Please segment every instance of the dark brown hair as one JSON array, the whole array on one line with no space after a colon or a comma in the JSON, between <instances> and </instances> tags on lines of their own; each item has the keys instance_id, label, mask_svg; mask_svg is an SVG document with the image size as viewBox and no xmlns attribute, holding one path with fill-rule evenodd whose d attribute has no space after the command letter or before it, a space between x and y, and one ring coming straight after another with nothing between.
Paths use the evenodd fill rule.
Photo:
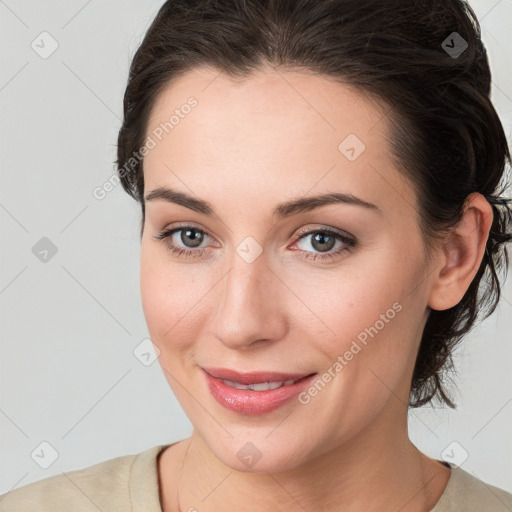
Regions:
<instances>
[{"instance_id":1,"label":"dark brown hair","mask_svg":"<svg viewBox=\"0 0 512 512\"><path fill-rule=\"evenodd\" d=\"M490 316L500 299L500 281L496 271L508 267L509 257L505 243L509 241L512 215L510 200L501 196L506 190L505 172L510 154L504 130L490 99L491 74L476 15L463 0L171 0L163 4L134 56L124 97L124 120L119 133L116 165L123 188L142 206L141 236L145 226L143 158L133 158L145 143L149 115L158 93L174 79L194 68L209 66L238 79L247 78L263 64L308 70L353 86L389 107L386 118L390 130L389 143L397 167L414 185L417 195L418 215L427 254L461 218L467 196L473 192L480 192L492 206L494 217L479 270L461 301L448 310L430 310L413 373L409 406L420 407L435 398L455 408L443 384L448 370L453 369L452 353L454 348L476 322L479 310Z\"/></svg>"}]
</instances>

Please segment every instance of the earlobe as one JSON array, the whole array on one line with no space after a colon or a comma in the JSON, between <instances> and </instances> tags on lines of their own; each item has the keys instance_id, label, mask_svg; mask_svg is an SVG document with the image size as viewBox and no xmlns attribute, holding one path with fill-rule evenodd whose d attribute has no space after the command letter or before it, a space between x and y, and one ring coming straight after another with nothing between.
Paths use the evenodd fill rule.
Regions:
<instances>
[{"instance_id":1,"label":"earlobe","mask_svg":"<svg viewBox=\"0 0 512 512\"><path fill-rule=\"evenodd\" d=\"M457 226L451 231L443 245L439 267L434 271L431 291L428 305L435 310L444 310L452 307L459 303L469 287L480 266L483 257L493 218L492 208L482 194L476 192L469 195L466 199L463 216Z\"/></svg>"}]
</instances>

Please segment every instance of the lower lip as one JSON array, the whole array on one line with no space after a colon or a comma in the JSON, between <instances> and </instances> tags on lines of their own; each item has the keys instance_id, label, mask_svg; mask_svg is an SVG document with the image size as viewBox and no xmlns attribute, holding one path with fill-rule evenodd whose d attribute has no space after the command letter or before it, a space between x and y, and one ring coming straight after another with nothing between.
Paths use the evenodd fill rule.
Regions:
<instances>
[{"instance_id":1,"label":"lower lip","mask_svg":"<svg viewBox=\"0 0 512 512\"><path fill-rule=\"evenodd\" d=\"M293 384L272 390L260 391L235 389L227 385L220 380L204 372L206 377L209 389L214 398L223 406L227 409L241 414L252 415L267 413L276 409L288 402L295 397L303 390L308 387L316 376L316 374L305 377Z\"/></svg>"}]
</instances>

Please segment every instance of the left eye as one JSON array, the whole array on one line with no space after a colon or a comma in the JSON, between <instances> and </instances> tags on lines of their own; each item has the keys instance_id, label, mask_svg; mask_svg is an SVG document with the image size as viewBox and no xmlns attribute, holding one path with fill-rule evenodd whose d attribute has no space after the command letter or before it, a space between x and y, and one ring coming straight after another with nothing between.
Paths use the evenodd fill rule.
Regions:
<instances>
[{"instance_id":1,"label":"left eye","mask_svg":"<svg viewBox=\"0 0 512 512\"><path fill-rule=\"evenodd\" d=\"M299 252L304 259L325 259L337 256L344 252L349 250L356 245L355 239L330 229L322 228L299 233L295 238L294 245L306 238L314 235L310 240L310 244L317 253L313 253L308 250L300 249ZM179 256L194 257L198 257L204 254L207 249L206 247L199 247L206 237L211 238L205 231L193 226L183 226L164 230L164 231L155 236L156 239L163 240L168 249L174 254ZM181 232L179 240L185 247L179 245L175 239L175 235ZM336 241L340 241L342 246L333 251Z\"/></svg>"},{"instance_id":2,"label":"left eye","mask_svg":"<svg viewBox=\"0 0 512 512\"><path fill-rule=\"evenodd\" d=\"M324 259L332 258L338 256L356 246L356 241L355 239L327 228L319 229L310 230L306 232L302 232L298 234L296 240L300 242L305 239L314 235L310 240L310 245L316 250L321 252L319 253L312 253L306 250L301 250L304 258L309 260ZM332 251L337 240L341 242L341 247L338 247L336 251Z\"/></svg>"},{"instance_id":3,"label":"left eye","mask_svg":"<svg viewBox=\"0 0 512 512\"><path fill-rule=\"evenodd\" d=\"M316 251L320 251L320 253L306 254L305 259L330 258L339 255L355 245L354 239L330 229L314 229L301 234L298 238L298 242L309 239L309 245ZM341 247L338 246L337 250L333 251L337 241L341 242ZM308 250L302 250L303 252L310 253Z\"/></svg>"}]
</instances>

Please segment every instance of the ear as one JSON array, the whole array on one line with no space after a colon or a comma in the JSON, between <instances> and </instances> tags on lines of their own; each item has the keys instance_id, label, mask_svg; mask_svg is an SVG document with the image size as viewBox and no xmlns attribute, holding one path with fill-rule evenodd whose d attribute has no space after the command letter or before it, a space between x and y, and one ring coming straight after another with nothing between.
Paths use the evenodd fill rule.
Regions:
<instances>
[{"instance_id":1,"label":"ear","mask_svg":"<svg viewBox=\"0 0 512 512\"><path fill-rule=\"evenodd\" d=\"M469 287L480 266L485 250L486 244L493 219L493 213L492 208L482 194L474 192L466 198L463 215L458 225L451 231L443 245L439 265L435 270L428 305L435 310L443 310L448 309L458 304Z\"/></svg>"}]
</instances>

